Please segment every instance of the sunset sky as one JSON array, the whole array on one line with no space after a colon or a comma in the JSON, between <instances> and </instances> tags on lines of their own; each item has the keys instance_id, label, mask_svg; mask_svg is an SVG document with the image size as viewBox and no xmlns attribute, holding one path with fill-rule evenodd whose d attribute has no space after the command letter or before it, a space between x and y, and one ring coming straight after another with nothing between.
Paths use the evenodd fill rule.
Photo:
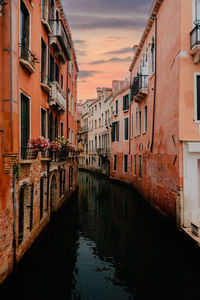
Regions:
<instances>
[{"instance_id":1,"label":"sunset sky","mask_svg":"<svg viewBox=\"0 0 200 300\"><path fill-rule=\"evenodd\" d=\"M62 0L63 6L70 25L73 38L80 70L78 82L78 99L94 98L96 95L96 87L111 87L112 80L122 80L129 76L129 68L133 54L133 46L139 42L146 23L150 8L152 4L153 0L66 0Z\"/></svg>"}]
</instances>

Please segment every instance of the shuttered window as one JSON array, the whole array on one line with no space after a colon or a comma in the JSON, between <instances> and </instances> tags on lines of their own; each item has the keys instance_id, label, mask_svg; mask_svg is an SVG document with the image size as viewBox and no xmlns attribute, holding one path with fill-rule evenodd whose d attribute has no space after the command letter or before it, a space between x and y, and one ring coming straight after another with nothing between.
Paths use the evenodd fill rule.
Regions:
<instances>
[{"instance_id":1,"label":"shuttered window","mask_svg":"<svg viewBox=\"0 0 200 300\"><path fill-rule=\"evenodd\" d=\"M200 24L200 0L195 0L195 24Z\"/></svg>"},{"instance_id":2,"label":"shuttered window","mask_svg":"<svg viewBox=\"0 0 200 300\"><path fill-rule=\"evenodd\" d=\"M112 142L119 141L119 121L115 122L113 122L112 125Z\"/></svg>"},{"instance_id":3,"label":"shuttered window","mask_svg":"<svg viewBox=\"0 0 200 300\"><path fill-rule=\"evenodd\" d=\"M41 109L41 135L42 137L46 137L46 111L43 109Z\"/></svg>"},{"instance_id":4,"label":"shuttered window","mask_svg":"<svg viewBox=\"0 0 200 300\"><path fill-rule=\"evenodd\" d=\"M29 106L30 108L29 100L25 95L21 94L21 158L24 159L26 158L26 154L27 146L29 140L30 134L30 111Z\"/></svg>"},{"instance_id":5,"label":"shuttered window","mask_svg":"<svg viewBox=\"0 0 200 300\"><path fill-rule=\"evenodd\" d=\"M117 169L117 155L114 155L113 158L113 170L116 171Z\"/></svg>"},{"instance_id":6,"label":"shuttered window","mask_svg":"<svg viewBox=\"0 0 200 300\"><path fill-rule=\"evenodd\" d=\"M139 173L138 174L140 179L141 179L142 173L142 168L141 170L142 166L142 157L143 156L139 155Z\"/></svg>"},{"instance_id":7,"label":"shuttered window","mask_svg":"<svg viewBox=\"0 0 200 300\"><path fill-rule=\"evenodd\" d=\"M128 94L124 96L123 97L123 109L124 111L129 109L129 94Z\"/></svg>"},{"instance_id":8,"label":"shuttered window","mask_svg":"<svg viewBox=\"0 0 200 300\"><path fill-rule=\"evenodd\" d=\"M46 65L47 57L47 49L46 45L43 40L42 38L41 41L41 82L44 83L48 83L47 80L47 75L46 77L47 73L46 75L47 71L47 63Z\"/></svg>"},{"instance_id":9,"label":"shuttered window","mask_svg":"<svg viewBox=\"0 0 200 300\"><path fill-rule=\"evenodd\" d=\"M147 114L147 106L145 106L144 111L144 132L147 132L147 119L148 121Z\"/></svg>"},{"instance_id":10,"label":"shuttered window","mask_svg":"<svg viewBox=\"0 0 200 300\"><path fill-rule=\"evenodd\" d=\"M141 135L141 110L139 113L139 135Z\"/></svg>"},{"instance_id":11,"label":"shuttered window","mask_svg":"<svg viewBox=\"0 0 200 300\"><path fill-rule=\"evenodd\" d=\"M115 114L118 114L118 100L116 100L115 105Z\"/></svg>"},{"instance_id":12,"label":"shuttered window","mask_svg":"<svg viewBox=\"0 0 200 300\"><path fill-rule=\"evenodd\" d=\"M197 121L200 121L200 76L197 76L197 80L196 78L197 82L197 101L196 105L197 109L197 117L196 115Z\"/></svg>"},{"instance_id":13,"label":"shuttered window","mask_svg":"<svg viewBox=\"0 0 200 300\"><path fill-rule=\"evenodd\" d=\"M128 140L128 132L129 118L125 118L124 121L124 140Z\"/></svg>"},{"instance_id":14,"label":"shuttered window","mask_svg":"<svg viewBox=\"0 0 200 300\"><path fill-rule=\"evenodd\" d=\"M124 155L124 172L128 172L128 155Z\"/></svg>"}]
</instances>

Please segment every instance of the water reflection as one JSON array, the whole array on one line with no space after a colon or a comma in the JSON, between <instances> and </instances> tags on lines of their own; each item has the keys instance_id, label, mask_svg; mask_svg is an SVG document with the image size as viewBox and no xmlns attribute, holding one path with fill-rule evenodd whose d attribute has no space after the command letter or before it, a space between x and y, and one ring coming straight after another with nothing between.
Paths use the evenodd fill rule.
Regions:
<instances>
[{"instance_id":1,"label":"water reflection","mask_svg":"<svg viewBox=\"0 0 200 300\"><path fill-rule=\"evenodd\" d=\"M108 300L142 300L157 299L162 300L183 299L200 300L199 286L200 272L196 258L192 262L190 245L184 242L172 227L167 224L163 218L158 215L132 190L128 187L114 183L110 183L107 179L87 173L79 172L79 188L78 195L62 210L30 252L28 257L24 260L17 271L6 283L0 291L0 296L10 299L14 296L18 299L31 299Z\"/></svg>"}]
</instances>

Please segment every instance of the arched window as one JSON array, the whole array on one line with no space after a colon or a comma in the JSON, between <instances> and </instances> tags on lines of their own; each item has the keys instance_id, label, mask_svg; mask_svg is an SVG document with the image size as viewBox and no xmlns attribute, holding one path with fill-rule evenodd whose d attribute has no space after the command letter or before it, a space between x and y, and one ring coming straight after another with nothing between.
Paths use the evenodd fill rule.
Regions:
<instances>
[{"instance_id":1,"label":"arched window","mask_svg":"<svg viewBox=\"0 0 200 300\"><path fill-rule=\"evenodd\" d=\"M54 139L54 121L53 114L51 111L49 121L50 124L49 125L50 132L49 133L49 137L50 141L53 141Z\"/></svg>"}]
</instances>

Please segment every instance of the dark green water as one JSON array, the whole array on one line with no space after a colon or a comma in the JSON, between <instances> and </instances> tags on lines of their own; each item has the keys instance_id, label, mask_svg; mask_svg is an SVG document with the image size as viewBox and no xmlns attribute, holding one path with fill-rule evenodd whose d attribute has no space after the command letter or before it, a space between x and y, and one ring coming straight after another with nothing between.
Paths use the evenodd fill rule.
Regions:
<instances>
[{"instance_id":1,"label":"dark green water","mask_svg":"<svg viewBox=\"0 0 200 300\"><path fill-rule=\"evenodd\" d=\"M34 245L28 255L22 262L17 270L0 290L0 299L28 299L103 300L140 300L157 299L161 300L170 299L183 300L181 299L193 300L200 299L200 266L197 253L168 223L147 205L133 190L115 183L110 183L107 179L86 173L79 172L79 188L78 195L72 199L69 204L62 209L41 237Z\"/></svg>"}]
</instances>

